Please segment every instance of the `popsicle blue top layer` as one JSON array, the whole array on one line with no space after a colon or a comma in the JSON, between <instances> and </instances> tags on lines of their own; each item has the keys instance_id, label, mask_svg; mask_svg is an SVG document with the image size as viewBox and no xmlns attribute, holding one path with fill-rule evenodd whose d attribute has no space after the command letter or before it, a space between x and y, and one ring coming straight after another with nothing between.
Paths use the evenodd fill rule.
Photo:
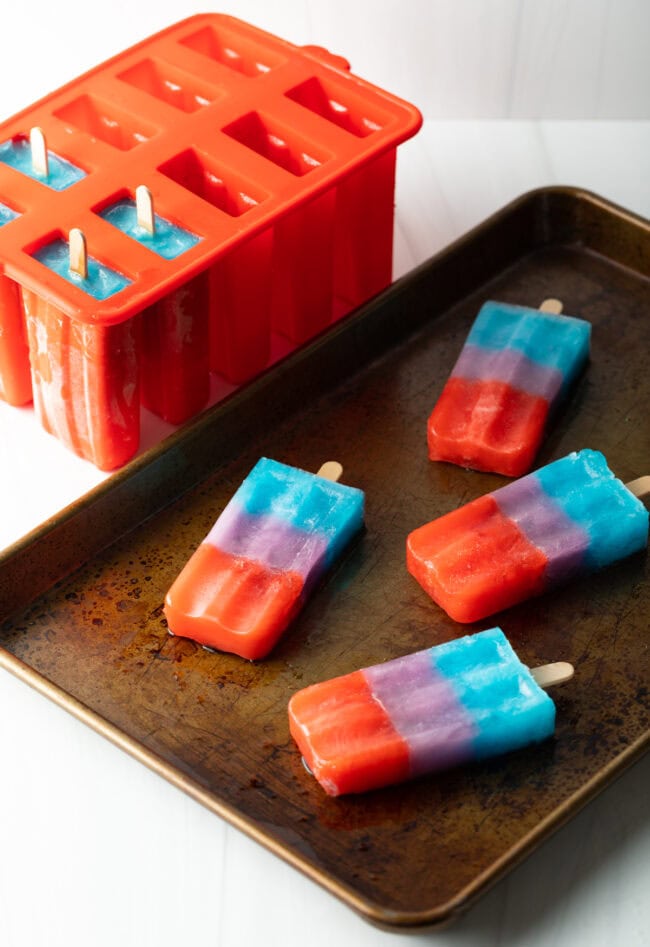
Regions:
<instances>
[{"instance_id":1,"label":"popsicle blue top layer","mask_svg":"<svg viewBox=\"0 0 650 947\"><path fill-rule=\"evenodd\" d=\"M86 176L86 172L71 163L48 150L48 158L49 174L45 177L35 172L32 165L32 153L30 144L27 139L17 139L1 143L0 148L0 162L10 166L31 178L57 191L64 190Z\"/></svg>"},{"instance_id":2,"label":"popsicle blue top layer","mask_svg":"<svg viewBox=\"0 0 650 947\"><path fill-rule=\"evenodd\" d=\"M154 215L155 229L153 235L138 225L135 201L125 199L117 202L100 213L102 217L123 232L165 259L172 260L188 250L199 242L199 237L161 217Z\"/></svg>"},{"instance_id":3,"label":"popsicle blue top layer","mask_svg":"<svg viewBox=\"0 0 650 947\"><path fill-rule=\"evenodd\" d=\"M224 550L242 555L251 554L260 547L255 535L262 529L269 537L275 533L282 538L282 545L286 545L288 533L301 533L303 537L293 535L290 545L295 555L308 538L315 540L307 544L319 558L324 547L324 568L329 567L338 557L351 539L362 528L364 511L364 492L356 488L332 482L316 475L266 458L261 458L238 490L206 539L223 549L222 543L236 544L236 548ZM232 518L238 514L246 528L247 536L243 537L242 530L233 528ZM291 563L282 559L267 562L275 567L291 568ZM261 548L255 558L263 559Z\"/></svg>"},{"instance_id":4,"label":"popsicle blue top layer","mask_svg":"<svg viewBox=\"0 0 650 947\"><path fill-rule=\"evenodd\" d=\"M392 725L409 747L411 775L416 775L477 758L504 753L547 738L554 732L555 712L553 701L536 683L530 672L520 661L499 628L494 628L362 670L373 696L385 710Z\"/></svg>"},{"instance_id":5,"label":"popsicle blue top layer","mask_svg":"<svg viewBox=\"0 0 650 947\"><path fill-rule=\"evenodd\" d=\"M531 361L549 370L561 372L565 388L574 379L585 363L589 354L591 327L587 321L573 317L548 313L526 307L489 301L483 304L466 340L466 344L492 350L515 350Z\"/></svg>"},{"instance_id":6,"label":"popsicle blue top layer","mask_svg":"<svg viewBox=\"0 0 650 947\"><path fill-rule=\"evenodd\" d=\"M548 694L536 683L529 670L519 659L500 628L497 627L431 648L431 656L435 669L450 682L459 702L470 715L477 730L473 743L474 754L479 758L506 752L546 738L554 732L555 718L555 706Z\"/></svg>"},{"instance_id":7,"label":"popsicle blue top layer","mask_svg":"<svg viewBox=\"0 0 650 947\"><path fill-rule=\"evenodd\" d=\"M587 568L596 570L647 547L649 514L642 502L630 492L608 467L603 453L586 449L571 454L540 469L529 476L537 478L547 496L589 537L589 545L584 556Z\"/></svg>"}]
</instances>

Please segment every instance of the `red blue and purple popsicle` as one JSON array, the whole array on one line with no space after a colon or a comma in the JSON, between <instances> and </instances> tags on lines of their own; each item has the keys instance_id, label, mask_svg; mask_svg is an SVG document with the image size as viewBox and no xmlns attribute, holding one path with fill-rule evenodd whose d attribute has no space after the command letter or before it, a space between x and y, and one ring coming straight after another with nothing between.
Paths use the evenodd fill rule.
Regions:
<instances>
[{"instance_id":1,"label":"red blue and purple popsicle","mask_svg":"<svg viewBox=\"0 0 650 947\"><path fill-rule=\"evenodd\" d=\"M362 792L456 765L515 750L546 739L554 733L555 704L536 681L530 670L520 661L499 627L472 635L307 687L294 695L289 702L290 729L309 769L329 795ZM563 669L553 682L565 680L572 675L571 665L549 666Z\"/></svg>"},{"instance_id":2,"label":"red blue and purple popsicle","mask_svg":"<svg viewBox=\"0 0 650 947\"><path fill-rule=\"evenodd\" d=\"M645 548L648 542L648 512L639 498L612 473L600 451L584 450L567 456L414 530L407 538L407 568L429 594L455 621L468 622L479 620L582 573L595 571Z\"/></svg>"},{"instance_id":3,"label":"red blue and purple popsicle","mask_svg":"<svg viewBox=\"0 0 650 947\"><path fill-rule=\"evenodd\" d=\"M584 366L589 356L591 325L586 321L551 312L489 301L483 305L474 323L456 364L435 406L428 423L429 459L449 462L478 470L495 472L510 476L520 476L529 470L542 440L549 414L557 407Z\"/></svg>"},{"instance_id":4,"label":"red blue and purple popsicle","mask_svg":"<svg viewBox=\"0 0 650 947\"><path fill-rule=\"evenodd\" d=\"M166 595L165 610L171 632L193 639L204 645L251 659L263 658L270 651L324 573L335 563L351 540L363 527L364 495L361 490L263 457L244 481Z\"/></svg>"}]
</instances>

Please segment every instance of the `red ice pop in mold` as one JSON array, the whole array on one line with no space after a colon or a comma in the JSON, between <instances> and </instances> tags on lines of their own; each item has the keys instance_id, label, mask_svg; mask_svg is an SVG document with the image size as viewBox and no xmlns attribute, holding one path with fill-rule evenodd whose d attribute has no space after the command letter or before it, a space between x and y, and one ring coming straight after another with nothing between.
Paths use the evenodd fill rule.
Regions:
<instances>
[{"instance_id":1,"label":"red ice pop in mold","mask_svg":"<svg viewBox=\"0 0 650 947\"><path fill-rule=\"evenodd\" d=\"M105 470L120 466L138 449L140 401L167 420L178 424L202 409L208 397L210 370L237 385L251 379L270 364L272 333L282 334L292 347L301 344L391 282L395 147L416 132L422 120L416 108L352 75L345 61L313 46L302 49L228 16L205 14L180 22L117 56L20 113L0 127L0 202L18 213L0 227L0 395L13 404L25 404L32 396L43 425L79 454ZM107 208L134 199L137 186L147 185L161 221L199 238L172 259L161 258L152 245L112 223ZM50 269L48 253L76 227L85 234L90 263L118 279L120 288L99 300L86 280ZM78 169L77 180L59 190L19 166L31 128L42 128L52 169Z\"/></svg>"}]
</instances>

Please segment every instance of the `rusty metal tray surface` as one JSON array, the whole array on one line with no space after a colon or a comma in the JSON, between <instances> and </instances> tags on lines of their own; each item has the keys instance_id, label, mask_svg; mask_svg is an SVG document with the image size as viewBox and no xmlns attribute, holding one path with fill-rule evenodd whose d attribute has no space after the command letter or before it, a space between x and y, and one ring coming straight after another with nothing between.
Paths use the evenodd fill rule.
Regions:
<instances>
[{"instance_id":1,"label":"rusty metal tray surface","mask_svg":"<svg viewBox=\"0 0 650 947\"><path fill-rule=\"evenodd\" d=\"M0 663L317 881L369 920L383 927L403 929L446 924L641 754L648 738L648 635L650 592L647 555L638 555L606 571L473 626L458 626L431 602L405 570L404 542L411 528L501 485L505 479L427 461L425 423L481 302L489 297L537 306L547 295L563 298L565 311L593 322L592 362L542 447L540 464L586 446L602 450L623 480L648 472L650 380L647 364L650 336L650 229L647 223L585 192L563 188L530 192L387 290L323 337L212 409L10 549L0 563ZM577 676L557 694L557 736L543 746L355 798L329 799L305 771L288 732L286 704L296 688L484 628L499 622L525 663L572 660ZM269 660L253 664L168 636L161 607L165 591L260 454L315 471L323 459L339 458L347 481L367 491L367 531L313 598Z\"/></svg>"}]
</instances>

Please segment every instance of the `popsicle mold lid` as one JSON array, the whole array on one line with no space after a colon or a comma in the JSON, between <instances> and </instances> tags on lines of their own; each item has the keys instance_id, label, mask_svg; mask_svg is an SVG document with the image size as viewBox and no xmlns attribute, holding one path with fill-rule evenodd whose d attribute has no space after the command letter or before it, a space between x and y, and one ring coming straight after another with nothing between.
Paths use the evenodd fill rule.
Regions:
<instances>
[{"instance_id":1,"label":"popsicle mold lid","mask_svg":"<svg viewBox=\"0 0 650 947\"><path fill-rule=\"evenodd\" d=\"M60 192L6 164L0 162L0 200L19 215L0 229L0 270L78 321L108 325L122 322L207 268L227 251L412 136L422 124L421 115L415 107L351 73L345 60L315 46L300 47L227 15L198 14L165 29L90 70L0 125L0 145L25 140L34 125L43 129L49 152L83 170L86 175ZM142 183L152 191L157 214L200 237L198 243L175 260L163 260L99 216L111 203L131 197ZM100 303L41 264L33 255L51 242L65 238L75 226L86 234L89 255L131 280L121 291ZM215 193L206 199L192 183L192 175L210 178Z\"/></svg>"}]
</instances>

